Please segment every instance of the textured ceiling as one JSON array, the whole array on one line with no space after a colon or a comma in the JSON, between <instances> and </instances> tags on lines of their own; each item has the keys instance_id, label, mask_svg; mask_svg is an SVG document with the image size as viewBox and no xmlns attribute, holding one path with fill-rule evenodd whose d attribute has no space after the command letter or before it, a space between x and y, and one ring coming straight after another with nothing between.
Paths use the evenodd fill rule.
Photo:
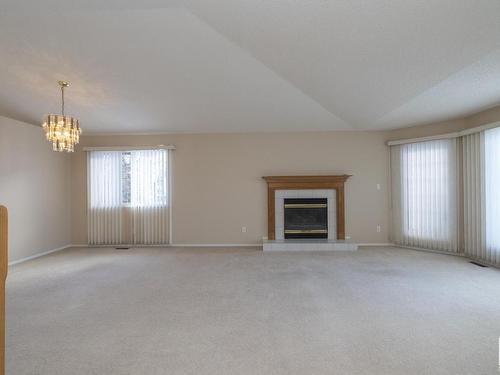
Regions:
<instances>
[{"instance_id":1,"label":"textured ceiling","mask_svg":"<svg viewBox=\"0 0 500 375\"><path fill-rule=\"evenodd\" d=\"M209 132L330 130L395 128L464 116L500 103L500 0L338 0L334 1L318 0L179 0L175 1L145 0L80 1L72 0L0 0L0 114L36 124L46 112L57 112L59 107L58 79L67 79L73 84L67 91L67 112L79 117L87 132Z\"/></svg>"}]
</instances>

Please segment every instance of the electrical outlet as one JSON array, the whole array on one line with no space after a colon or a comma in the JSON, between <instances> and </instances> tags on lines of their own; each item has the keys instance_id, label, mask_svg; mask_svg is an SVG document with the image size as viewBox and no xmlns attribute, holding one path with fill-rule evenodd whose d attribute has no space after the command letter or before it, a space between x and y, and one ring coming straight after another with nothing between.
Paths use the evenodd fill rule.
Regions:
<instances>
[{"instance_id":1,"label":"electrical outlet","mask_svg":"<svg viewBox=\"0 0 500 375\"><path fill-rule=\"evenodd\" d=\"M244 225L241 229L242 234L243 233L246 233L247 231L247 229Z\"/></svg>"},{"instance_id":2,"label":"electrical outlet","mask_svg":"<svg viewBox=\"0 0 500 375\"><path fill-rule=\"evenodd\" d=\"M351 237L347 235L345 237L346 241L347 240L351 239Z\"/></svg>"},{"instance_id":3,"label":"electrical outlet","mask_svg":"<svg viewBox=\"0 0 500 375\"><path fill-rule=\"evenodd\" d=\"M378 188L376 189L380 191L381 189L381 184L379 183L377 183L376 187Z\"/></svg>"},{"instance_id":4,"label":"electrical outlet","mask_svg":"<svg viewBox=\"0 0 500 375\"><path fill-rule=\"evenodd\" d=\"M377 232L380 233L381 231L381 225L377 225Z\"/></svg>"}]
</instances>

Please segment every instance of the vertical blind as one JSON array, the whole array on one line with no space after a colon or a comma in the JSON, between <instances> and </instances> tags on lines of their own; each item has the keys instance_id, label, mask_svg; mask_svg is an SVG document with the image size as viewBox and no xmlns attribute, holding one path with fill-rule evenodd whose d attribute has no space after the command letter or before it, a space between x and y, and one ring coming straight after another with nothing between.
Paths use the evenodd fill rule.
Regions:
<instances>
[{"instance_id":1,"label":"vertical blind","mask_svg":"<svg viewBox=\"0 0 500 375\"><path fill-rule=\"evenodd\" d=\"M469 257L500 266L500 128L493 128L454 138L428 141L392 146L391 153L393 228L392 233L393 241L399 245L462 253Z\"/></svg>"},{"instance_id":2,"label":"vertical blind","mask_svg":"<svg viewBox=\"0 0 500 375\"><path fill-rule=\"evenodd\" d=\"M484 132L479 132L462 137L462 159L463 203L463 252L470 257L478 259L486 259L487 257L485 246L485 200L484 167Z\"/></svg>"},{"instance_id":3,"label":"vertical blind","mask_svg":"<svg viewBox=\"0 0 500 375\"><path fill-rule=\"evenodd\" d=\"M485 212L486 216L485 220L486 244L486 251L489 262L500 264L500 128L496 128L485 131L485 196L486 208Z\"/></svg>"},{"instance_id":4,"label":"vertical blind","mask_svg":"<svg viewBox=\"0 0 500 375\"><path fill-rule=\"evenodd\" d=\"M391 160L393 167L393 241L400 245L454 252L458 251L457 222L456 218L457 208L457 189L456 140L451 139L429 141L401 145L391 148Z\"/></svg>"},{"instance_id":5,"label":"vertical blind","mask_svg":"<svg viewBox=\"0 0 500 375\"><path fill-rule=\"evenodd\" d=\"M149 245L164 244L168 243L169 212L168 181L168 150L153 150L107 151L89 151L88 156L88 243L94 245L142 244Z\"/></svg>"},{"instance_id":6,"label":"vertical blind","mask_svg":"<svg viewBox=\"0 0 500 375\"><path fill-rule=\"evenodd\" d=\"M97 151L88 153L88 179L87 183L88 201L88 244L112 244L119 243L122 236L122 198L121 175L121 153L112 151Z\"/></svg>"}]
</instances>

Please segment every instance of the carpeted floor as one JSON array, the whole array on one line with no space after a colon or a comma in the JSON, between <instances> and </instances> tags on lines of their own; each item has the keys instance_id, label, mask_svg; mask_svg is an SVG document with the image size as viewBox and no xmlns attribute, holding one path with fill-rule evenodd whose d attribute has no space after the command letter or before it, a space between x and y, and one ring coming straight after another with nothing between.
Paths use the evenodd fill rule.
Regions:
<instances>
[{"instance_id":1,"label":"carpeted floor","mask_svg":"<svg viewBox=\"0 0 500 375\"><path fill-rule=\"evenodd\" d=\"M182 374L247 375L418 374L496 374L498 366L498 341L500 334L500 270L478 267L461 258L394 248L365 248L353 253L266 253L253 249L135 249L127 251L110 249L72 249L11 267L7 285L7 375L42 374L53 375Z\"/></svg>"}]
</instances>

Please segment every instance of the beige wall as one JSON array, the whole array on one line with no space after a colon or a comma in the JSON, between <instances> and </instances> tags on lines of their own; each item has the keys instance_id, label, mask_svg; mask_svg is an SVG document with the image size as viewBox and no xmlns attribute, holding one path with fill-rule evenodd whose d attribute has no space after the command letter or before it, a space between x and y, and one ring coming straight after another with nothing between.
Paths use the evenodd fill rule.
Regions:
<instances>
[{"instance_id":1,"label":"beige wall","mask_svg":"<svg viewBox=\"0 0 500 375\"><path fill-rule=\"evenodd\" d=\"M385 132L385 136L387 140L394 140L414 138L444 134L463 130L468 127L465 119L458 119L456 120L441 122L433 124L418 126L404 128L387 131Z\"/></svg>"},{"instance_id":2,"label":"beige wall","mask_svg":"<svg viewBox=\"0 0 500 375\"><path fill-rule=\"evenodd\" d=\"M9 261L13 261L64 246L71 243L70 228L70 205L69 197L70 175L70 155L57 153L51 151L51 146L45 139L41 128L0 116L0 203L8 207L9 211Z\"/></svg>"},{"instance_id":3,"label":"beige wall","mask_svg":"<svg viewBox=\"0 0 500 375\"><path fill-rule=\"evenodd\" d=\"M465 118L465 122L468 128L473 127L484 125L489 123L498 122L500 121L500 106L497 106L490 109L481 112L471 116Z\"/></svg>"},{"instance_id":4,"label":"beige wall","mask_svg":"<svg viewBox=\"0 0 500 375\"><path fill-rule=\"evenodd\" d=\"M266 234L267 210L266 184L261 177L267 175L352 174L346 185L346 234L356 241L364 243L385 243L388 237L388 154L383 132L317 132L313 133L270 133L187 135L83 137L81 146L140 145L175 144L177 148L173 153L173 243L194 244L246 244L259 243ZM73 208L73 243L86 243L86 224L85 207L86 185L85 156L79 147L72 160L73 180L73 192L81 197ZM247 226L247 234L240 231L243 226ZM381 225L381 232L377 233L377 225ZM377 184L381 184L381 190L377 190Z\"/></svg>"},{"instance_id":5,"label":"beige wall","mask_svg":"<svg viewBox=\"0 0 500 375\"><path fill-rule=\"evenodd\" d=\"M389 151L385 143L389 140L427 136L452 132L494 121L500 121L500 106L467 118L421 126L389 131L363 132L258 133L238 134L186 134L139 136L85 136L72 159L72 191L79 198L72 207L72 241L76 244L86 243L86 184L85 153L81 151L83 146L111 146L175 144L177 148L173 153L173 239L176 244L246 244L259 243L266 234L266 186L261 177L265 175L352 174L346 185L346 234L358 243L387 243L388 239L390 215L388 182L389 176ZM247 234L240 231L244 225L247 229ZM381 232L377 233L377 225L381 225ZM377 190L377 184L381 184L381 190Z\"/></svg>"},{"instance_id":6,"label":"beige wall","mask_svg":"<svg viewBox=\"0 0 500 375\"><path fill-rule=\"evenodd\" d=\"M449 133L463 130L500 121L500 106L497 106L465 118L418 126L397 129L385 132L387 140L393 140L411 138L415 138Z\"/></svg>"},{"instance_id":7,"label":"beige wall","mask_svg":"<svg viewBox=\"0 0 500 375\"><path fill-rule=\"evenodd\" d=\"M359 243L388 243L388 226L390 214L388 184L389 170L387 140L418 137L451 132L500 120L500 106L467 118L435 124L390 131L364 132L266 133L232 134L189 134L138 136L86 136L73 156L51 152L50 145L44 139L40 128L6 118L0 117L0 203L8 205L11 215L10 241L12 261L73 243L86 244L86 172L85 153L80 150L86 145L98 146L175 144L173 164L174 242L188 244L259 243L266 234L266 188L261 176L295 174L353 174L346 187L346 234ZM70 195L75 198L70 211ZM247 227L247 233L241 233L241 226ZM377 225L381 225L381 233L376 232Z\"/></svg>"}]
</instances>

